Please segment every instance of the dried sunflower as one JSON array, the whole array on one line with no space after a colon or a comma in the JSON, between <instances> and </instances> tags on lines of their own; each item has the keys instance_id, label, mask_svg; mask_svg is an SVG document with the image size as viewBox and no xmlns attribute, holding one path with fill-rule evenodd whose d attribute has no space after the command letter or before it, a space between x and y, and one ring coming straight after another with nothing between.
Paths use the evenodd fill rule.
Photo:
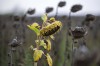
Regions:
<instances>
[{"instance_id":1,"label":"dried sunflower","mask_svg":"<svg viewBox=\"0 0 100 66\"><path fill-rule=\"evenodd\" d=\"M84 37L84 36L86 32L84 28L82 27L76 27L73 31L72 29L72 34L74 38L74 39L78 39Z\"/></svg>"},{"instance_id":2,"label":"dried sunflower","mask_svg":"<svg viewBox=\"0 0 100 66\"><path fill-rule=\"evenodd\" d=\"M31 9L31 8L26 12L30 15L31 15L35 13L35 9Z\"/></svg>"},{"instance_id":3,"label":"dried sunflower","mask_svg":"<svg viewBox=\"0 0 100 66\"><path fill-rule=\"evenodd\" d=\"M85 20L88 21L94 21L95 20L95 16L91 14L87 14Z\"/></svg>"},{"instance_id":4,"label":"dried sunflower","mask_svg":"<svg viewBox=\"0 0 100 66\"><path fill-rule=\"evenodd\" d=\"M82 10L82 5L78 4L76 4L71 7L71 12L75 13L76 12Z\"/></svg>"},{"instance_id":5,"label":"dried sunflower","mask_svg":"<svg viewBox=\"0 0 100 66\"><path fill-rule=\"evenodd\" d=\"M53 10L53 8L51 7L47 7L45 12L48 13L52 12Z\"/></svg>"},{"instance_id":6,"label":"dried sunflower","mask_svg":"<svg viewBox=\"0 0 100 66\"><path fill-rule=\"evenodd\" d=\"M89 26L91 22L93 22L95 20L95 16L91 14L87 14L84 21L83 20L82 25L84 25Z\"/></svg>"},{"instance_id":7,"label":"dried sunflower","mask_svg":"<svg viewBox=\"0 0 100 66\"><path fill-rule=\"evenodd\" d=\"M40 35L43 36L49 36L55 33L61 28L62 24L60 21L56 21L44 27L40 30Z\"/></svg>"},{"instance_id":8,"label":"dried sunflower","mask_svg":"<svg viewBox=\"0 0 100 66\"><path fill-rule=\"evenodd\" d=\"M60 7L62 7L66 5L66 2L64 1L60 1L58 5Z\"/></svg>"}]
</instances>

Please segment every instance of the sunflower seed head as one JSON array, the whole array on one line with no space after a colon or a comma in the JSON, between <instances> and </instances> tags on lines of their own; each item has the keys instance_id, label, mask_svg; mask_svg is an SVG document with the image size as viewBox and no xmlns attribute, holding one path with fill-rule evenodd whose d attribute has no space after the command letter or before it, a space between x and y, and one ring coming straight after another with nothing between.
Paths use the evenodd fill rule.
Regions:
<instances>
[{"instance_id":1,"label":"sunflower seed head","mask_svg":"<svg viewBox=\"0 0 100 66\"><path fill-rule=\"evenodd\" d=\"M29 8L27 12L27 14L31 15L35 13L35 9L33 9Z\"/></svg>"},{"instance_id":2,"label":"sunflower seed head","mask_svg":"<svg viewBox=\"0 0 100 66\"><path fill-rule=\"evenodd\" d=\"M73 30L71 30L73 35L74 39L78 39L84 37L84 36L86 32L84 28L82 27L75 27L75 29Z\"/></svg>"},{"instance_id":3,"label":"sunflower seed head","mask_svg":"<svg viewBox=\"0 0 100 66\"><path fill-rule=\"evenodd\" d=\"M85 25L89 27L92 21L93 22L95 20L95 16L91 14L87 14L84 21L83 20L82 25Z\"/></svg>"},{"instance_id":4,"label":"sunflower seed head","mask_svg":"<svg viewBox=\"0 0 100 66\"><path fill-rule=\"evenodd\" d=\"M87 14L85 20L86 21L94 21L95 20L95 16L91 14Z\"/></svg>"},{"instance_id":5,"label":"sunflower seed head","mask_svg":"<svg viewBox=\"0 0 100 66\"><path fill-rule=\"evenodd\" d=\"M13 19L14 17L14 21L20 21L21 18L18 16L14 16Z\"/></svg>"},{"instance_id":6,"label":"sunflower seed head","mask_svg":"<svg viewBox=\"0 0 100 66\"><path fill-rule=\"evenodd\" d=\"M71 12L75 13L76 12L82 10L82 5L78 4L74 5L71 7Z\"/></svg>"},{"instance_id":7,"label":"sunflower seed head","mask_svg":"<svg viewBox=\"0 0 100 66\"><path fill-rule=\"evenodd\" d=\"M53 7L47 7L45 12L48 13L52 12L53 11Z\"/></svg>"},{"instance_id":8,"label":"sunflower seed head","mask_svg":"<svg viewBox=\"0 0 100 66\"><path fill-rule=\"evenodd\" d=\"M16 47L20 45L19 44L17 37L16 37L8 44L12 47Z\"/></svg>"},{"instance_id":9,"label":"sunflower seed head","mask_svg":"<svg viewBox=\"0 0 100 66\"><path fill-rule=\"evenodd\" d=\"M66 2L65 1L61 1L58 3L58 7L62 7L66 5Z\"/></svg>"}]
</instances>

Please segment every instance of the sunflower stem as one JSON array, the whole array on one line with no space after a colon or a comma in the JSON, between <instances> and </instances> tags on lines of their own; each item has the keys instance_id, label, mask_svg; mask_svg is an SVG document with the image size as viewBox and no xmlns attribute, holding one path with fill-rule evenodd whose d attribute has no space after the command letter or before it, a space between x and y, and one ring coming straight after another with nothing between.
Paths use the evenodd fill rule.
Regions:
<instances>
[{"instance_id":1,"label":"sunflower stem","mask_svg":"<svg viewBox=\"0 0 100 66\"><path fill-rule=\"evenodd\" d=\"M34 66L37 66L37 62L34 62Z\"/></svg>"},{"instance_id":2,"label":"sunflower stem","mask_svg":"<svg viewBox=\"0 0 100 66\"><path fill-rule=\"evenodd\" d=\"M55 19L57 19L58 11L58 5L56 9Z\"/></svg>"}]
</instances>

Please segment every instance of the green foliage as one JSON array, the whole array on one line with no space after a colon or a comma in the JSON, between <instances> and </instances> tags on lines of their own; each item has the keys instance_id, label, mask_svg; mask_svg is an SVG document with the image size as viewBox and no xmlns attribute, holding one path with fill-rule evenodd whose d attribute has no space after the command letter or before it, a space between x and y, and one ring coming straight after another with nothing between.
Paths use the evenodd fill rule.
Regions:
<instances>
[{"instance_id":1,"label":"green foliage","mask_svg":"<svg viewBox=\"0 0 100 66\"><path fill-rule=\"evenodd\" d=\"M52 66L52 60L51 56L47 53L46 58L47 56L47 61L49 66Z\"/></svg>"},{"instance_id":2,"label":"green foliage","mask_svg":"<svg viewBox=\"0 0 100 66\"><path fill-rule=\"evenodd\" d=\"M37 35L40 35L40 30L38 29L39 27L40 26L36 23L31 24L33 25L27 25L30 29L34 31Z\"/></svg>"},{"instance_id":3,"label":"green foliage","mask_svg":"<svg viewBox=\"0 0 100 66\"><path fill-rule=\"evenodd\" d=\"M24 60L25 62L24 66L33 66L33 62L32 53L34 51L26 50L25 53L25 60Z\"/></svg>"},{"instance_id":4,"label":"green foliage","mask_svg":"<svg viewBox=\"0 0 100 66\"><path fill-rule=\"evenodd\" d=\"M45 14L40 18L44 21L42 22L46 22L48 18L47 19L47 14Z\"/></svg>"},{"instance_id":5,"label":"green foliage","mask_svg":"<svg viewBox=\"0 0 100 66\"><path fill-rule=\"evenodd\" d=\"M42 57L43 51L41 50L37 50L37 48L34 52L34 53L33 57L35 62L36 62Z\"/></svg>"}]
</instances>

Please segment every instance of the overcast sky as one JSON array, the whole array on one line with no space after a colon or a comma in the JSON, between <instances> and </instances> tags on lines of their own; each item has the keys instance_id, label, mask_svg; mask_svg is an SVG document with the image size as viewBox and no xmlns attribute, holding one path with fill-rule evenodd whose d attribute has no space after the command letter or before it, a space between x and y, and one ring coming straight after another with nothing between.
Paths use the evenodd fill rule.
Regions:
<instances>
[{"instance_id":1,"label":"overcast sky","mask_svg":"<svg viewBox=\"0 0 100 66\"><path fill-rule=\"evenodd\" d=\"M72 15L82 15L80 14L86 15L87 13L96 14L96 15L100 14L100 0L0 0L0 14L4 14L16 12L16 14L20 14L21 12L24 13L30 8L35 8L36 10L35 16L36 15L40 15L44 14L45 10L46 7L51 6L49 7L54 7L53 13L52 11L49 15L55 14L57 5L60 1L66 1L67 3L65 7L61 8L59 8L59 14L68 14L70 9L72 5L77 4L82 4L83 5L83 9L80 11Z\"/></svg>"}]
</instances>

